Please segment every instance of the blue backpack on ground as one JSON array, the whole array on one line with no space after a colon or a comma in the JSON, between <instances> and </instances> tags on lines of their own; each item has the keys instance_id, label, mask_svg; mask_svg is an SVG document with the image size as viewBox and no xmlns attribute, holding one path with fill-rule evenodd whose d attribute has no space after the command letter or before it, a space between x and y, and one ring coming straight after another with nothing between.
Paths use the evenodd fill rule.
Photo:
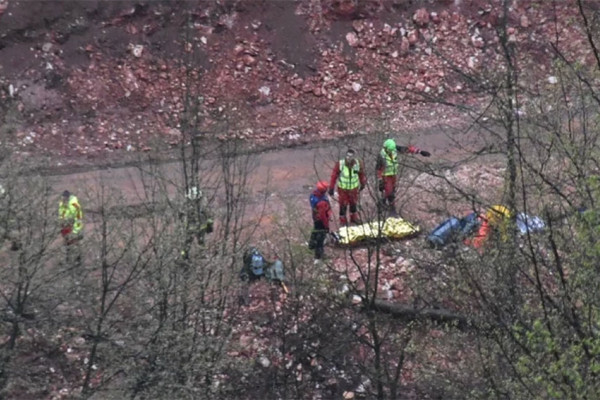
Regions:
<instances>
[{"instance_id":1,"label":"blue backpack on ground","mask_svg":"<svg viewBox=\"0 0 600 400\"><path fill-rule=\"evenodd\" d=\"M259 250L254 247L250 247L244 254L243 261L244 265L240 274L242 279L247 278L251 280L258 279L264 275L265 269L267 267L267 263L264 257Z\"/></svg>"},{"instance_id":2,"label":"blue backpack on ground","mask_svg":"<svg viewBox=\"0 0 600 400\"><path fill-rule=\"evenodd\" d=\"M257 276L260 276L264 274L264 270L266 262L263 256L258 250L254 249L254 250L251 254L250 269L253 274Z\"/></svg>"}]
</instances>

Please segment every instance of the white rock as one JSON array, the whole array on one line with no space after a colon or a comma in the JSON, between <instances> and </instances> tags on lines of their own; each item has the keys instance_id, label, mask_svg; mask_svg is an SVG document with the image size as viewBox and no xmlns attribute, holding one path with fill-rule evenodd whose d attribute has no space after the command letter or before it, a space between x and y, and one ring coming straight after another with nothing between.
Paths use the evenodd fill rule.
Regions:
<instances>
[{"instance_id":1,"label":"white rock","mask_svg":"<svg viewBox=\"0 0 600 400\"><path fill-rule=\"evenodd\" d=\"M357 35L354 32L350 32L346 34L346 39L348 43L351 47L356 47L358 44L358 39Z\"/></svg>"},{"instance_id":2,"label":"white rock","mask_svg":"<svg viewBox=\"0 0 600 400\"><path fill-rule=\"evenodd\" d=\"M473 69L475 67L477 60L475 57L472 56L468 58L468 63L467 61L468 68Z\"/></svg>"},{"instance_id":3,"label":"white rock","mask_svg":"<svg viewBox=\"0 0 600 400\"><path fill-rule=\"evenodd\" d=\"M556 84L558 82L558 78L555 76L549 76L547 79L550 84Z\"/></svg>"},{"instance_id":4,"label":"white rock","mask_svg":"<svg viewBox=\"0 0 600 400\"><path fill-rule=\"evenodd\" d=\"M269 96L270 94L270 88L267 86L263 86L259 88L259 92L263 95L265 96Z\"/></svg>"},{"instance_id":5,"label":"white rock","mask_svg":"<svg viewBox=\"0 0 600 400\"><path fill-rule=\"evenodd\" d=\"M258 363L261 365L265 368L268 368L271 364L270 360L265 356L261 356L260 358L259 356Z\"/></svg>"},{"instance_id":6,"label":"white rock","mask_svg":"<svg viewBox=\"0 0 600 400\"><path fill-rule=\"evenodd\" d=\"M361 90L362 86L361 84L357 82L353 82L352 84L352 88L354 92L359 92Z\"/></svg>"},{"instance_id":7,"label":"white rock","mask_svg":"<svg viewBox=\"0 0 600 400\"><path fill-rule=\"evenodd\" d=\"M343 284L340 290L339 289L339 294L343 294L341 295L348 293L350 290L349 286L347 284Z\"/></svg>"},{"instance_id":8,"label":"white rock","mask_svg":"<svg viewBox=\"0 0 600 400\"><path fill-rule=\"evenodd\" d=\"M144 49L144 46L142 45L133 45L132 48L132 54L137 58L141 57Z\"/></svg>"}]
</instances>

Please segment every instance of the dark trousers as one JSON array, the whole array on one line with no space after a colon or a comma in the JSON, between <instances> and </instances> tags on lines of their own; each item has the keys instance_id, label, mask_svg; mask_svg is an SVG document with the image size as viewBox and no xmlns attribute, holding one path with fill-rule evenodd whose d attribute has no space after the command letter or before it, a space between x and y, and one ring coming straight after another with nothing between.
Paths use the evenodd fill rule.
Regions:
<instances>
[{"instance_id":1,"label":"dark trousers","mask_svg":"<svg viewBox=\"0 0 600 400\"><path fill-rule=\"evenodd\" d=\"M324 244L328 231L320 221L315 221L309 242L309 249L314 250L315 254L315 259L321 259L324 254Z\"/></svg>"}]
</instances>

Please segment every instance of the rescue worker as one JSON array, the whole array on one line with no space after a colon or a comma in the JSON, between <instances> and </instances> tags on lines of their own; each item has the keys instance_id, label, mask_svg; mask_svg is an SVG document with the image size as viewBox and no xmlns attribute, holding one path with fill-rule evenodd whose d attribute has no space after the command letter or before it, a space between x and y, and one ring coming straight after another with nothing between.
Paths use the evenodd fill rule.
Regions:
<instances>
[{"instance_id":1,"label":"rescue worker","mask_svg":"<svg viewBox=\"0 0 600 400\"><path fill-rule=\"evenodd\" d=\"M79 246L80 239L83 239L83 213L79 202L76 196L71 194L68 190L65 190L62 195L59 205L59 221L61 229L61 234L63 238L67 253L67 263L71 263L71 258L74 258L77 263L81 263L81 252Z\"/></svg>"},{"instance_id":2,"label":"rescue worker","mask_svg":"<svg viewBox=\"0 0 600 400\"><path fill-rule=\"evenodd\" d=\"M309 249L314 249L315 255L315 260L321 259L324 254L324 243L326 236L329 232L329 223L331 216L331 209L328 197L327 198L328 183L325 181L319 181L316 186L315 190L310 195L311 212L313 221L313 228L309 242Z\"/></svg>"},{"instance_id":3,"label":"rescue worker","mask_svg":"<svg viewBox=\"0 0 600 400\"><path fill-rule=\"evenodd\" d=\"M355 157L355 151L352 149L348 149L345 158L340 160L333 169L331 176L329 188L329 195L333 196L336 182L338 186L339 218L340 225L348 225L348 220L346 214L349 205L350 211L350 222L358 224L360 221L358 213L359 193L366 187L366 176L362 162Z\"/></svg>"},{"instance_id":4,"label":"rescue worker","mask_svg":"<svg viewBox=\"0 0 600 400\"><path fill-rule=\"evenodd\" d=\"M474 237L465 239L464 242L467 245L471 245L477 249L482 249L487 243L493 243L497 240L505 242L509 239L510 229L510 223L511 213L509 209L502 205L494 205L486 210L486 212L478 217L480 221L480 225L478 230Z\"/></svg>"},{"instance_id":5,"label":"rescue worker","mask_svg":"<svg viewBox=\"0 0 600 400\"><path fill-rule=\"evenodd\" d=\"M191 246L195 238L199 245L203 245L205 235L213 232L213 220L208 210L208 205L205 197L200 189L196 186L192 186L187 191L185 197L185 210L183 214L185 231L184 247L181 253L184 259L188 259Z\"/></svg>"},{"instance_id":6,"label":"rescue worker","mask_svg":"<svg viewBox=\"0 0 600 400\"><path fill-rule=\"evenodd\" d=\"M388 207L390 211L395 212L395 197L397 178L399 171L399 167L398 154L419 154L428 158L431 154L427 151L422 150L414 146L408 146L408 147L396 145L395 140L390 138L385 140L381 151L377 159L376 166L378 181L378 189L382 194L382 199L381 203L384 207Z\"/></svg>"}]
</instances>

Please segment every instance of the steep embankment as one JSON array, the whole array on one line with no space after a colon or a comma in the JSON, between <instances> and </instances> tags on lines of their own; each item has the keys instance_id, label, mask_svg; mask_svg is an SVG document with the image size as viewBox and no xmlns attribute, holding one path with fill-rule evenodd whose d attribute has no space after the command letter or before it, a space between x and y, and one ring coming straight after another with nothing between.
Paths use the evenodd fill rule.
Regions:
<instances>
[{"instance_id":1,"label":"steep embankment","mask_svg":"<svg viewBox=\"0 0 600 400\"><path fill-rule=\"evenodd\" d=\"M369 1L357 3L341 1L174 2L26 1L3 1L0 10L0 97L2 101L3 141L14 145L19 151L61 154L69 157L154 149L179 143L187 123L195 126L187 131L208 132L218 137L235 135L249 140L274 144L300 143L358 132L403 131L456 121L451 110L420 104L416 99L423 94L475 104L477 99L448 67L452 64L476 74L488 69L494 59L499 10L483 1L436 1L421 9L403 1ZM511 40L527 51L522 58L536 63L541 74L549 32L558 28L563 36L559 43L573 47L584 38L564 30L550 14L571 15L575 10L566 2L546 8L547 2L525 1L510 11ZM202 103L198 112L184 113L188 93Z\"/></svg>"}]
</instances>

